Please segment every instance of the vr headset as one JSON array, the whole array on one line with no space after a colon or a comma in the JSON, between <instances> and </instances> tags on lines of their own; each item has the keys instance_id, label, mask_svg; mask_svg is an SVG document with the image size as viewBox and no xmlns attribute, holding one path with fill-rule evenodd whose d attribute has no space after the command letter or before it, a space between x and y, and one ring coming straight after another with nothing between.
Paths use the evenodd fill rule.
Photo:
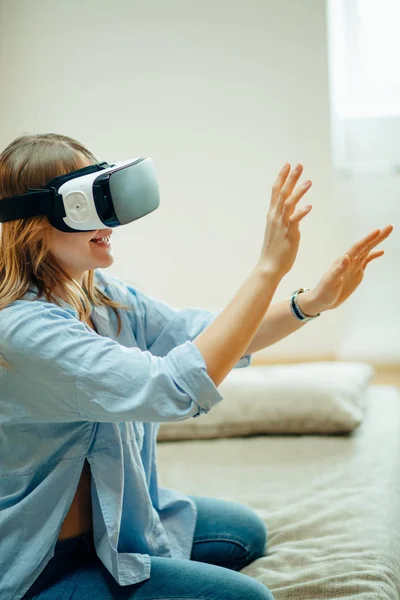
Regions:
<instances>
[{"instance_id":1,"label":"vr headset","mask_svg":"<svg viewBox=\"0 0 400 600\"><path fill-rule=\"evenodd\" d=\"M119 226L132 222L154 211L159 205L159 189L153 163L150 158L139 158L127 161L119 162L112 165L104 162L89 166L52 179L43 189L29 189L25 194L0 199L0 223L40 215L47 215L51 224L60 231L69 232L79 232Z\"/></svg>"}]
</instances>

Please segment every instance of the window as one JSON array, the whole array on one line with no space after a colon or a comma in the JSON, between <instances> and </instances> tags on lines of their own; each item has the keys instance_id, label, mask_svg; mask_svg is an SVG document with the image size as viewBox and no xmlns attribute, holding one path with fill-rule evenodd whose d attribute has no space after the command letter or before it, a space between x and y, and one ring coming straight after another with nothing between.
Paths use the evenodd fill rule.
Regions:
<instances>
[{"instance_id":1,"label":"window","mask_svg":"<svg viewBox=\"0 0 400 600\"><path fill-rule=\"evenodd\" d=\"M400 20L400 0L328 0L328 20L333 153L335 166L350 172L386 173L399 173L400 141L400 36L398 32Z\"/></svg>"},{"instance_id":2,"label":"window","mask_svg":"<svg viewBox=\"0 0 400 600\"><path fill-rule=\"evenodd\" d=\"M343 117L359 117L400 116L400 37L399 33L400 13L400 0L330 0L328 12L331 37L331 60L336 64L332 83L336 90L335 110Z\"/></svg>"}]
</instances>

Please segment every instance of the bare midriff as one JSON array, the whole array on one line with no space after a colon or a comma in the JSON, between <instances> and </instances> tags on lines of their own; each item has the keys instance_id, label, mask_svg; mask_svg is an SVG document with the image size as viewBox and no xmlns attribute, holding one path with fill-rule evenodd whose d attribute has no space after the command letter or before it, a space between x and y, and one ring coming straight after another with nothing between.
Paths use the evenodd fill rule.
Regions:
<instances>
[{"instance_id":1,"label":"bare midriff","mask_svg":"<svg viewBox=\"0 0 400 600\"><path fill-rule=\"evenodd\" d=\"M60 540L84 534L92 529L92 516L91 493L91 475L89 463L86 459L74 498L60 530L58 538Z\"/></svg>"},{"instance_id":2,"label":"bare midriff","mask_svg":"<svg viewBox=\"0 0 400 600\"><path fill-rule=\"evenodd\" d=\"M93 527L92 516L91 491L91 473L89 463L85 460L80 479L73 500L59 532L58 540L66 539L72 537L78 536L91 531ZM91 320L88 325L95 329Z\"/></svg>"}]
</instances>

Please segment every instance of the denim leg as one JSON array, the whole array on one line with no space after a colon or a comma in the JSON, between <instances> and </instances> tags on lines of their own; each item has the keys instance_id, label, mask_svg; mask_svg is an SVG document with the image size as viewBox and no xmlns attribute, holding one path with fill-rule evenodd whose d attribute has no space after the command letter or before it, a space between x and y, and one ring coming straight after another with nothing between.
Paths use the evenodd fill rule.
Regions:
<instances>
[{"instance_id":1,"label":"denim leg","mask_svg":"<svg viewBox=\"0 0 400 600\"><path fill-rule=\"evenodd\" d=\"M196 561L205 562L236 570L240 570L250 563L265 554L267 535L267 531L263 522L253 510L244 505L219 499L199 496L189 496L197 504L198 514L193 543L191 559Z\"/></svg>"},{"instance_id":2,"label":"denim leg","mask_svg":"<svg viewBox=\"0 0 400 600\"><path fill-rule=\"evenodd\" d=\"M96 556L91 563L83 565L72 572L68 572L62 576L49 587L32 596L32 600L175 600L274 600L272 595L268 588L253 578L226 568L200 562L160 557L151 557L151 567L150 578L138 584L123 586L119 585Z\"/></svg>"},{"instance_id":3,"label":"denim leg","mask_svg":"<svg viewBox=\"0 0 400 600\"><path fill-rule=\"evenodd\" d=\"M199 509L191 560L183 560L160 557L151 557L151 571L149 579L134 585L120 586L100 561L93 550L87 559L78 555L71 542L65 543L65 552L60 551L58 557L49 564L40 585L33 587L27 597L33 600L114 600L227 600L273 600L273 595L267 587L253 578L241 573L236 572L263 554L265 549L266 531L263 523L252 510L240 504L204 497L192 497ZM71 551L71 562L66 554L67 546Z\"/></svg>"}]
</instances>

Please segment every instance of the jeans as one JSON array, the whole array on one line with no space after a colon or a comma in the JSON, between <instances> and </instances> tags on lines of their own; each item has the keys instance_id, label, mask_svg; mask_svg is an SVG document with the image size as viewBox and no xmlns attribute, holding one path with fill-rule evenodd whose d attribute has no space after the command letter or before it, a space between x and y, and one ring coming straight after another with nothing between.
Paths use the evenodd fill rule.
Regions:
<instances>
[{"instance_id":1,"label":"jeans","mask_svg":"<svg viewBox=\"0 0 400 600\"><path fill-rule=\"evenodd\" d=\"M238 571L256 559L264 555L267 535L265 526L259 517L249 508L240 504L207 497L190 496L197 505L198 515L190 560L184 560L152 556L150 578L137 584L120 586L111 575L97 556L94 546L92 532L57 542L54 555L22 599L43 600L178 600L274 600L268 588L253 578Z\"/></svg>"}]
</instances>

